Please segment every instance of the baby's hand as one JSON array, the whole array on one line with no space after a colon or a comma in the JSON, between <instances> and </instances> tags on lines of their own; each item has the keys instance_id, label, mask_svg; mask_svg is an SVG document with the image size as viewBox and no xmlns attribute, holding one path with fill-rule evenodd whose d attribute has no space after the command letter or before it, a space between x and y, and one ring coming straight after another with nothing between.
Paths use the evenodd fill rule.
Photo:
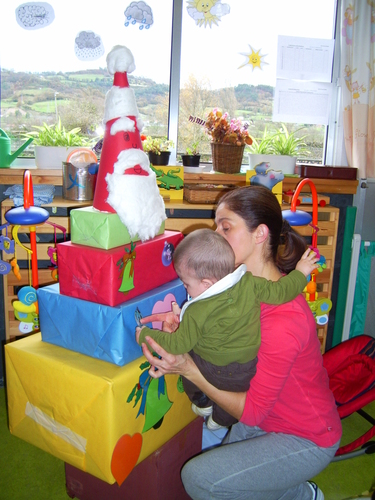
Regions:
<instances>
[{"instance_id":1,"label":"baby's hand","mask_svg":"<svg viewBox=\"0 0 375 500\"><path fill-rule=\"evenodd\" d=\"M139 343L139 339L140 335L142 329L146 327L144 326L140 327L136 327L136 339L137 343Z\"/></svg>"},{"instance_id":2,"label":"baby's hand","mask_svg":"<svg viewBox=\"0 0 375 500\"><path fill-rule=\"evenodd\" d=\"M304 252L304 253L299 261L296 266L296 269L303 273L306 277L310 275L313 271L319 267L317 263L319 260L319 258L317 258L317 254L309 248Z\"/></svg>"}]
</instances>

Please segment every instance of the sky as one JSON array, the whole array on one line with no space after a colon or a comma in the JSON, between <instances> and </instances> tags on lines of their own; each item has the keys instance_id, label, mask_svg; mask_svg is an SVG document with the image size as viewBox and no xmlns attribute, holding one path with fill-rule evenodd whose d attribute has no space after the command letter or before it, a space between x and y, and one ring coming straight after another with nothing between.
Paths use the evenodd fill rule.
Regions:
<instances>
[{"instance_id":1,"label":"sky","mask_svg":"<svg viewBox=\"0 0 375 500\"><path fill-rule=\"evenodd\" d=\"M143 2L112 0L97 3L85 0L51 0L47 2L31 2L21 3L15 0L5 0L1 7L0 50L0 64L2 68L28 72L59 71L63 72L106 67L106 55L114 45L125 45L133 52L136 68L133 75L151 78L158 83L168 83L170 58L172 0L150 0ZM275 85L278 35L331 39L333 34L334 0L245 0L219 0L220 11L210 10L211 18L218 22L200 25L198 13L193 1L183 3L183 34L181 56L181 84L192 74L199 80L209 80L212 89L244 83L255 85L264 84ZM137 22L128 24L124 12L133 4L146 4L144 12L152 12L152 21L148 27ZM40 29L24 29L40 18L25 15L36 12L30 6L40 5L49 16L42 18L52 20L47 26ZM80 50L75 41L79 34L91 44L90 37L99 45L89 50ZM256 66L249 64L249 56L254 52L258 57Z\"/></svg>"}]
</instances>

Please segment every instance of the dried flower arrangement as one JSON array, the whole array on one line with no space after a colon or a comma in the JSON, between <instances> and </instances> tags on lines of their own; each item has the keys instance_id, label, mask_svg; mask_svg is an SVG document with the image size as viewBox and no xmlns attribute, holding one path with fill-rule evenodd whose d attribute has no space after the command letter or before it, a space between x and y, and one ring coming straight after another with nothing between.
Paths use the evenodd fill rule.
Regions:
<instances>
[{"instance_id":1,"label":"dried flower arrangement","mask_svg":"<svg viewBox=\"0 0 375 500\"><path fill-rule=\"evenodd\" d=\"M215 107L208 115L204 125L205 131L211 138L214 143L225 143L239 146L250 145L252 144L252 139L249 134L247 129L248 125L247 123L243 123L238 119L230 119L227 112L224 113Z\"/></svg>"}]
</instances>

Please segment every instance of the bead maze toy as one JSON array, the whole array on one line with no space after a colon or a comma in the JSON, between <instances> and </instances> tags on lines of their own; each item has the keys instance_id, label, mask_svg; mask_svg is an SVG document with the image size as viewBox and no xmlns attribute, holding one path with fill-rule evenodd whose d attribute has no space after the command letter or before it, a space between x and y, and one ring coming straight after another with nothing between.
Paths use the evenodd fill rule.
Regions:
<instances>
[{"instance_id":1,"label":"bead maze toy","mask_svg":"<svg viewBox=\"0 0 375 500\"><path fill-rule=\"evenodd\" d=\"M29 286L25 286L20 289L17 295L19 300L13 302L14 313L16 318L21 322L19 328L20 332L25 334L38 329L39 323L37 297L36 290L38 287L38 267L36 237L36 227L45 223L49 217L48 211L43 208L34 206L34 201L32 180L30 171L26 170L24 174L24 205L10 209L5 215L7 225L13 224L12 233L13 240L9 240L9 247L13 249L14 256L9 263L17 279L21 279L20 270L17 262L16 251L17 244L25 249L29 258ZM29 226L30 236L30 249L20 242L18 235L18 231L21 226Z\"/></svg>"},{"instance_id":2,"label":"bead maze toy","mask_svg":"<svg viewBox=\"0 0 375 500\"><path fill-rule=\"evenodd\" d=\"M332 302L326 298L320 298L317 289L316 277L318 273L323 271L326 267L326 260L324 256L320 255L317 243L317 234L319 230L318 225L318 196L316 188L313 182L309 178L304 178L297 186L291 200L291 209L282 211L283 218L289 222L293 226L299 226L310 225L312 228L312 238L310 248L317 253L319 267L310 275L310 279L304 291L308 303L318 325L323 327L328 321L328 313L332 307ZM307 183L311 189L312 215L304 211L296 209L301 191Z\"/></svg>"}]
</instances>

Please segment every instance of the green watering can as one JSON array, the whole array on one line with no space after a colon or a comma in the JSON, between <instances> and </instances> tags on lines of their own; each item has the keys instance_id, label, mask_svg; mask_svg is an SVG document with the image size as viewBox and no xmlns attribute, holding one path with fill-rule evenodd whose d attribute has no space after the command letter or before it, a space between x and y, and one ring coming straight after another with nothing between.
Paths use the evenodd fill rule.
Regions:
<instances>
[{"instance_id":1,"label":"green watering can","mask_svg":"<svg viewBox=\"0 0 375 500\"><path fill-rule=\"evenodd\" d=\"M11 140L4 131L0 128L0 168L8 168L11 164L17 157L33 140L33 138L28 139L18 150L11 154Z\"/></svg>"}]
</instances>

